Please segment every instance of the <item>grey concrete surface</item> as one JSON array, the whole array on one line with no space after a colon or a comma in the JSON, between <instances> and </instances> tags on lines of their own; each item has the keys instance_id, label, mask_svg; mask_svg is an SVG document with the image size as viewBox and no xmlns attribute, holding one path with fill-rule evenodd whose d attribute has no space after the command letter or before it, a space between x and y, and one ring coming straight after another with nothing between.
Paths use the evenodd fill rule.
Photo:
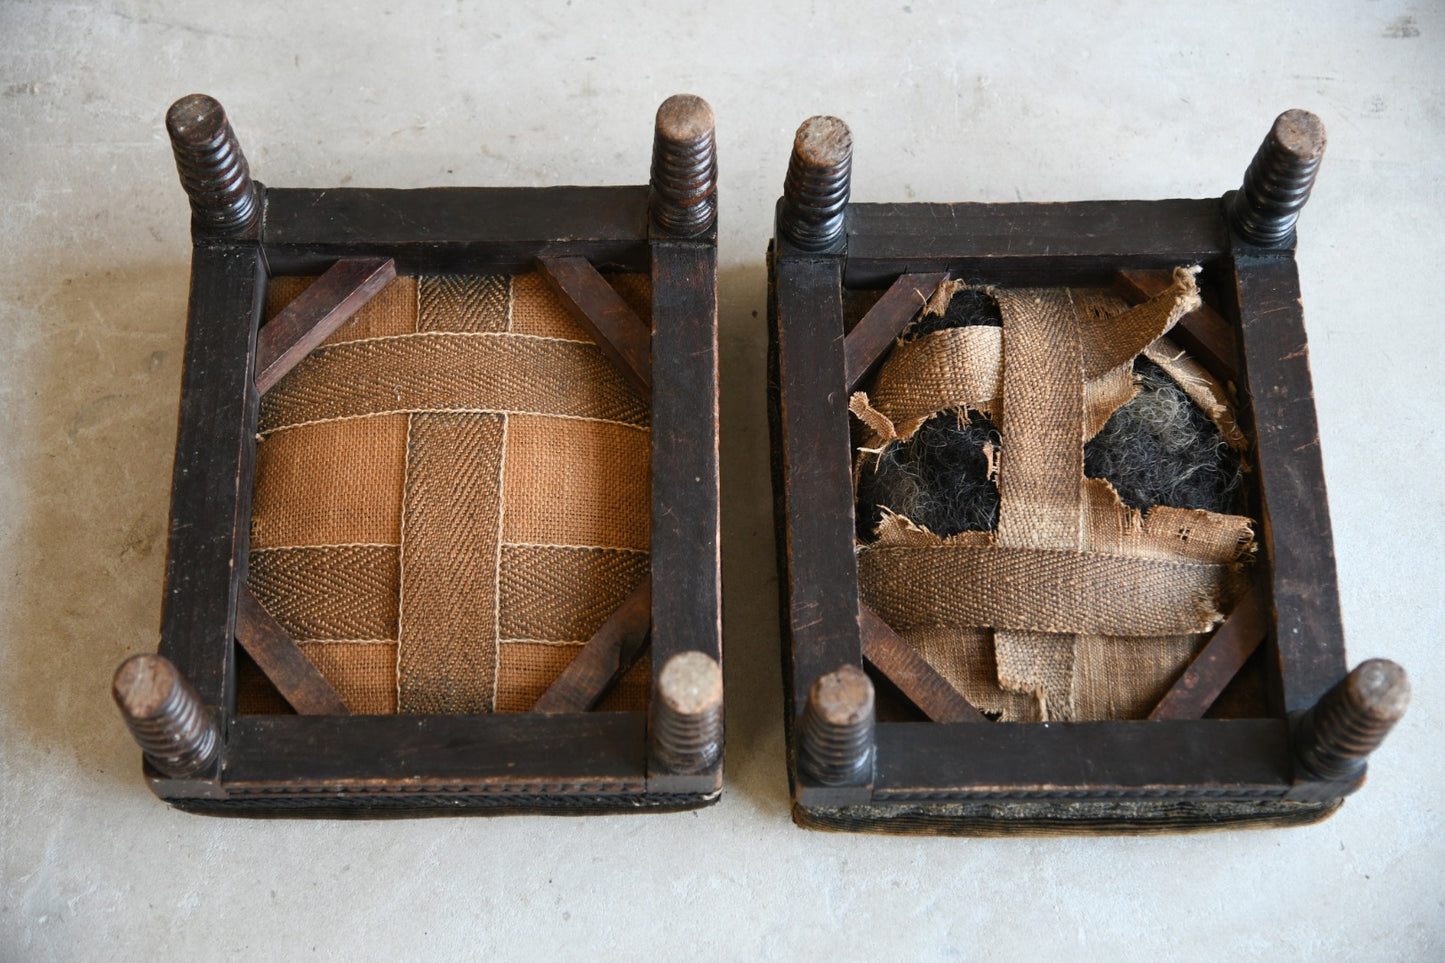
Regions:
<instances>
[{"instance_id":1,"label":"grey concrete surface","mask_svg":"<svg viewBox=\"0 0 1445 963\"><path fill-rule=\"evenodd\" d=\"M200 959L1445 959L1444 760L1440 749L1445 518L1439 282L1445 171L1445 10L1428 0L1298 4L988 3L893 2L886 4L582 4L31 3L0 4L0 897L0 959ZM1332 820L1308 829L1173 838L961 840L852 837L804 832L789 823L784 772L764 409L764 249L794 127L812 112L846 117L856 137L855 200L984 200L1212 196L1232 188L1276 112L1297 105L1322 115L1332 143L1301 229L1300 265L1351 659L1390 656L1412 671L1416 704L1376 761L1368 785ZM220 821L175 813L149 795L106 689L116 663L155 646L187 285L188 217L162 128L166 105L195 90L225 103L260 179L286 186L634 183L646 179L652 111L668 93L691 90L710 99L719 118L728 716L727 794L711 811L654 817L461 819L361 823Z\"/></svg>"}]
</instances>

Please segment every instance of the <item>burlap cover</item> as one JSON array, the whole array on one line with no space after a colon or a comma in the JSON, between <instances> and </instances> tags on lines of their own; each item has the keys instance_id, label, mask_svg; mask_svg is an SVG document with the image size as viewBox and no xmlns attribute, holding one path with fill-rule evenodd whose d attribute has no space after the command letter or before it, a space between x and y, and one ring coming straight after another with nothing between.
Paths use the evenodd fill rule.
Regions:
<instances>
[{"instance_id":1,"label":"burlap cover","mask_svg":"<svg viewBox=\"0 0 1445 963\"><path fill-rule=\"evenodd\" d=\"M566 313L537 275L398 278L263 397L259 423L248 583L353 711L361 713L473 713L526 711L649 570L649 408ZM649 669L644 658L607 697L602 708L639 709L645 705ZM252 671L241 674L241 711L277 711L282 706ZM644 275L609 278L641 317L650 320L650 285ZM268 320L305 289L312 279L276 278L267 289Z\"/></svg>"},{"instance_id":2,"label":"burlap cover","mask_svg":"<svg viewBox=\"0 0 1445 963\"><path fill-rule=\"evenodd\" d=\"M1131 363L1140 352L1162 366L1217 424L1226 443L1242 449L1244 441L1219 384L1163 337L1179 318L1200 305L1192 271L1178 270L1172 288L1133 309L1104 292L1062 289L991 290L1003 316L1003 326L945 329L895 346L868 393L858 392L849 406L865 428L857 468L888 444L908 437L938 411L982 411L1000 423L1001 451L988 451L1000 494L998 530L942 538L887 510L876 542L859 546L860 596L974 705L1007 721L1137 718L1149 712L1246 588L1254 544L1249 518L1159 506L1143 514L1124 505L1108 482L1084 476L1083 446L1135 392ZM960 283L945 282L924 310L941 313Z\"/></svg>"}]
</instances>

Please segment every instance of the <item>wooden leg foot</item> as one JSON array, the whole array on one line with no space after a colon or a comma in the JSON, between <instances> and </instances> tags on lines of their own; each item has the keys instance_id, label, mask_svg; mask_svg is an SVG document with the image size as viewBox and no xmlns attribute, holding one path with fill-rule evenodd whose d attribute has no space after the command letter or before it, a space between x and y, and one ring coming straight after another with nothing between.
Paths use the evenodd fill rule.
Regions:
<instances>
[{"instance_id":1,"label":"wooden leg foot","mask_svg":"<svg viewBox=\"0 0 1445 963\"><path fill-rule=\"evenodd\" d=\"M873 684L860 667L850 664L817 679L809 691L807 704L801 722L800 762L807 774L824 785L833 786L850 785L869 781L873 764L875 724L875 696Z\"/></svg>"},{"instance_id":2,"label":"wooden leg foot","mask_svg":"<svg viewBox=\"0 0 1445 963\"><path fill-rule=\"evenodd\" d=\"M221 104L206 95L193 94L176 101L167 112L167 125L182 185L190 200L193 213L193 230L197 235L215 237L241 237L253 232L260 215L260 203L246 160Z\"/></svg>"},{"instance_id":3,"label":"wooden leg foot","mask_svg":"<svg viewBox=\"0 0 1445 963\"><path fill-rule=\"evenodd\" d=\"M779 224L780 233L794 246L807 251L821 252L835 249L844 239L846 209L850 192L852 141L849 129L841 119L827 116L815 116L804 122L797 131L786 180Z\"/></svg>"},{"instance_id":4,"label":"wooden leg foot","mask_svg":"<svg viewBox=\"0 0 1445 963\"><path fill-rule=\"evenodd\" d=\"M693 237L710 229L716 222L716 189L717 173L714 113L706 101L694 95L675 95L664 102L657 111L651 179L651 216L654 228L664 234L676 237Z\"/></svg>"},{"instance_id":5,"label":"wooden leg foot","mask_svg":"<svg viewBox=\"0 0 1445 963\"><path fill-rule=\"evenodd\" d=\"M128 659L118 668L113 681L113 696L133 736L152 765L166 775L176 778L187 778L205 771L213 765L220 752L220 735L215 720L203 705L197 693L167 658L153 654L141 654Z\"/></svg>"},{"instance_id":6,"label":"wooden leg foot","mask_svg":"<svg viewBox=\"0 0 1445 963\"><path fill-rule=\"evenodd\" d=\"M658 674L652 704L649 734L652 758L667 771L684 774L700 772L712 766L721 755L723 736L723 677L718 662L702 652L690 651L676 654L669 658Z\"/></svg>"},{"instance_id":7,"label":"wooden leg foot","mask_svg":"<svg viewBox=\"0 0 1445 963\"><path fill-rule=\"evenodd\" d=\"M1229 216L1234 230L1250 244L1267 247L1286 246L1293 238L1297 218L1308 198L1326 146L1325 128L1319 118L1305 110L1289 110L1279 116L1247 169L1242 186L1235 196Z\"/></svg>"},{"instance_id":8,"label":"wooden leg foot","mask_svg":"<svg viewBox=\"0 0 1445 963\"><path fill-rule=\"evenodd\" d=\"M1311 774L1325 780L1346 781L1358 775L1364 769L1368 755L1378 747L1390 730L1403 715L1410 701L1410 685L1404 669L1389 660L1371 659L1359 665L1323 696L1302 721L1295 739L1298 762Z\"/></svg>"}]
</instances>

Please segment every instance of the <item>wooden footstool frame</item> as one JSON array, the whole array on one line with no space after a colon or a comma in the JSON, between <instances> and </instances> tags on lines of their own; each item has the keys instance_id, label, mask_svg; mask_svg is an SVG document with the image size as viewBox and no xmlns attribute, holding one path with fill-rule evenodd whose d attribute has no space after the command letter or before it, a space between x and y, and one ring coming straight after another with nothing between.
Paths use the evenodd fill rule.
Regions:
<instances>
[{"instance_id":1,"label":"wooden footstool frame","mask_svg":"<svg viewBox=\"0 0 1445 963\"><path fill-rule=\"evenodd\" d=\"M194 251L159 656L132 656L116 674L115 699L145 755L145 779L158 796L188 811L243 815L399 815L526 812L578 813L693 808L715 802L721 789L722 739L716 296L716 169L712 111L698 97L672 97L658 112L650 185L614 187L370 189L276 189L254 182L221 105L199 94L176 102L167 118L181 178L192 204ZM346 706L245 587L259 396L396 274L513 274L539 269L572 315L634 384L651 395L651 580L631 595L528 714L347 716ZM237 654L237 639L300 715L237 715ZM649 712L588 712L640 654L650 635L653 673ZM597 268L649 272L653 286L651 331L617 296ZM269 277L320 274L322 278L264 328L260 324Z\"/></svg>"},{"instance_id":2,"label":"wooden footstool frame","mask_svg":"<svg viewBox=\"0 0 1445 963\"><path fill-rule=\"evenodd\" d=\"M1365 758L1406 707L1409 683L1395 664L1372 659L1347 676L1332 547L1294 252L1295 220L1309 193L1324 145L1323 127L1303 110L1282 114L1249 167L1242 188L1219 199L1065 203L849 204L852 137L841 120L813 117L798 132L770 249L770 406L790 772L795 821L813 828L940 834L1155 832L1307 823L1326 817L1363 781ZM1261 521L1256 584L1146 720L1063 724L990 723L858 598L848 398L939 282L950 275L975 283L1034 286L1094 285L1140 300L1168 285L1170 268L1199 263L1207 304L1184 320L1172 336L1222 380L1237 384L1254 473L1249 512ZM1211 704L1261 644L1268 709L1262 718L1203 718ZM878 721L874 678L913 704L921 721ZM845 300L866 288L884 292L850 330L845 325Z\"/></svg>"}]
</instances>

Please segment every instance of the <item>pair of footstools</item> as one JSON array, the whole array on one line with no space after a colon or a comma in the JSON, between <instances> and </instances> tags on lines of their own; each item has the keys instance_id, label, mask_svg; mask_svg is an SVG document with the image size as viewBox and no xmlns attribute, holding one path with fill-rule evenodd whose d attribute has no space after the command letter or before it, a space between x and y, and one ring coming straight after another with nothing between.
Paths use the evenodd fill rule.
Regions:
<instances>
[{"instance_id":1,"label":"pair of footstools","mask_svg":"<svg viewBox=\"0 0 1445 963\"><path fill-rule=\"evenodd\" d=\"M1236 190L1219 199L1028 204L849 204L851 133L837 118L813 117L798 130L769 250L769 392L790 776L796 820L813 827L935 833L1142 832L1309 823L1330 814L1362 782L1366 758L1405 709L1409 683L1394 663L1372 660L1347 673L1293 245L1295 226L1325 147L1319 120L1292 110L1278 119ZM194 95L174 104L166 121L193 216L194 255L159 655L133 655L117 672L113 691L158 796L189 812L246 815L358 815L665 810L709 805L722 790L723 701L719 484L716 159L712 110L699 97L673 96L658 111L649 184L629 187L274 189L254 181L220 104Z\"/></svg>"}]
</instances>

